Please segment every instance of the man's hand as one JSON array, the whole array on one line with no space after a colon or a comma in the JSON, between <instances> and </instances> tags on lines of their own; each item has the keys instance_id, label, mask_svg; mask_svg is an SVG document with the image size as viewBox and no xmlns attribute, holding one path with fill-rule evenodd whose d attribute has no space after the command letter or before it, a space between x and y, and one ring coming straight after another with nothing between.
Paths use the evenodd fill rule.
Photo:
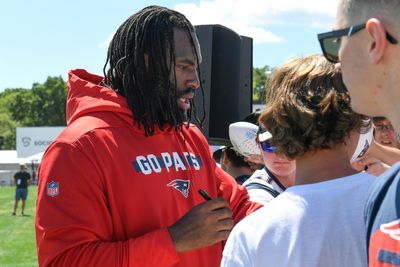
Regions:
<instances>
[{"instance_id":1,"label":"man's hand","mask_svg":"<svg viewBox=\"0 0 400 267\"><path fill-rule=\"evenodd\" d=\"M363 170L372 175L377 176L381 175L386 170L391 167L385 164L375 157L368 155L370 154L365 154L360 160L352 163L352 167L358 171L363 171Z\"/></svg>"},{"instance_id":2,"label":"man's hand","mask_svg":"<svg viewBox=\"0 0 400 267\"><path fill-rule=\"evenodd\" d=\"M389 168L391 167L387 165L386 165L376 158L371 156L369 156L362 159L362 163L366 166L367 166L366 171L368 173L375 176L379 176L380 175Z\"/></svg>"},{"instance_id":3,"label":"man's hand","mask_svg":"<svg viewBox=\"0 0 400 267\"><path fill-rule=\"evenodd\" d=\"M178 253L203 247L208 246L227 239L234 225L232 217L232 212L229 207L228 204L224 198L220 198L206 201L194 207L168 229L175 246L176 250Z\"/></svg>"}]
</instances>

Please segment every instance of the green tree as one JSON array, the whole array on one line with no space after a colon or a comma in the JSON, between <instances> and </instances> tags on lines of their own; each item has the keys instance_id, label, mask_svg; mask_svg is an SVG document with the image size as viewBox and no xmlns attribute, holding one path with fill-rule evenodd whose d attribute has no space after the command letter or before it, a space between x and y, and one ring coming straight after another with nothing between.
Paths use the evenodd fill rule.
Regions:
<instances>
[{"instance_id":1,"label":"green tree","mask_svg":"<svg viewBox=\"0 0 400 267\"><path fill-rule=\"evenodd\" d=\"M48 77L44 84L35 83L32 88L33 99L32 100L32 126L66 126L66 85L62 77Z\"/></svg>"},{"instance_id":2,"label":"green tree","mask_svg":"<svg viewBox=\"0 0 400 267\"><path fill-rule=\"evenodd\" d=\"M257 103L261 103L264 102L265 89L265 85L267 81L271 75L275 70L276 69L271 67L267 65L261 68L253 68L253 102Z\"/></svg>"},{"instance_id":3,"label":"green tree","mask_svg":"<svg viewBox=\"0 0 400 267\"><path fill-rule=\"evenodd\" d=\"M11 102L15 101L16 96L28 90L20 88L13 89L6 89L4 92L0 93L0 150L10 150L15 149L16 129L20 124L12 118L11 112L10 112L8 107Z\"/></svg>"},{"instance_id":4,"label":"green tree","mask_svg":"<svg viewBox=\"0 0 400 267\"><path fill-rule=\"evenodd\" d=\"M31 126L62 126L66 125L66 113L65 109L66 99L66 84L61 77L48 77L44 84L37 83L33 84L32 89L15 88L6 90L0 94L0 149L15 149L16 131L16 127Z\"/></svg>"},{"instance_id":5,"label":"green tree","mask_svg":"<svg viewBox=\"0 0 400 267\"><path fill-rule=\"evenodd\" d=\"M5 113L0 113L0 150L11 150L15 149L16 131L17 126L18 128L18 123L17 123L10 118L9 114Z\"/></svg>"},{"instance_id":6,"label":"green tree","mask_svg":"<svg viewBox=\"0 0 400 267\"><path fill-rule=\"evenodd\" d=\"M6 101L5 105L7 109L7 113L9 114L11 119L16 122L22 126L30 126L30 116L32 112L31 106L32 100L32 94L31 90L23 89L17 88L19 89L6 89L10 92L4 97L4 101Z\"/></svg>"},{"instance_id":7,"label":"green tree","mask_svg":"<svg viewBox=\"0 0 400 267\"><path fill-rule=\"evenodd\" d=\"M12 119L18 122L23 126L62 126L66 125L65 113L66 95L66 85L62 78L63 77L48 77L44 84L36 83L33 86L31 90L20 91L12 97L12 101L9 102L8 107L9 112L11 113Z\"/></svg>"}]
</instances>

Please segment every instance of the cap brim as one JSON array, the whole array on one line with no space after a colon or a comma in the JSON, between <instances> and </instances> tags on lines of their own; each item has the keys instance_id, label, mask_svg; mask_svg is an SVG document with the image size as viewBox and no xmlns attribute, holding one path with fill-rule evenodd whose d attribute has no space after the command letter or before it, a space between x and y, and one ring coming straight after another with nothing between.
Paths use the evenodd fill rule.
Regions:
<instances>
[{"instance_id":1,"label":"cap brim","mask_svg":"<svg viewBox=\"0 0 400 267\"><path fill-rule=\"evenodd\" d=\"M272 136L272 134L270 132L266 131L265 132L259 133L258 136L259 142L262 142L267 140L271 138Z\"/></svg>"}]
</instances>

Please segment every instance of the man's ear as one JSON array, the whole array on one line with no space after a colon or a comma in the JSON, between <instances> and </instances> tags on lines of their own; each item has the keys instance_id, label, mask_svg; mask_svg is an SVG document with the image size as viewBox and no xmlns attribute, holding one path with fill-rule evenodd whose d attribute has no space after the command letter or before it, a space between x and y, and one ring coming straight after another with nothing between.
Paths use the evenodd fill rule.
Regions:
<instances>
[{"instance_id":1,"label":"man's ear","mask_svg":"<svg viewBox=\"0 0 400 267\"><path fill-rule=\"evenodd\" d=\"M385 28L382 22L375 18L370 18L366 23L366 30L372 39L372 43L370 44L369 51L369 57L372 63L377 63L382 60L386 47L387 47L386 32Z\"/></svg>"},{"instance_id":2,"label":"man's ear","mask_svg":"<svg viewBox=\"0 0 400 267\"><path fill-rule=\"evenodd\" d=\"M228 163L228 158L226 154L226 151L222 151L221 156L221 164L225 165L225 167Z\"/></svg>"}]
</instances>

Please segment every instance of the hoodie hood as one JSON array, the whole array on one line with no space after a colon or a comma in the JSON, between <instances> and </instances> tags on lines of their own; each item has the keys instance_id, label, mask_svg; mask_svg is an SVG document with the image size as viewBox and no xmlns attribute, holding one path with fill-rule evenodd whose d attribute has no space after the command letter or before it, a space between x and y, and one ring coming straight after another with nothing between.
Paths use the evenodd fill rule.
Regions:
<instances>
[{"instance_id":1,"label":"hoodie hood","mask_svg":"<svg viewBox=\"0 0 400 267\"><path fill-rule=\"evenodd\" d=\"M80 117L95 112L102 112L107 111L112 112L122 119L132 124L132 112L127 104L126 99L111 89L100 85L104 77L89 73L85 70L81 69L70 70L68 74L68 92L66 113L67 121L67 125L71 124L75 120Z\"/></svg>"}]
</instances>

